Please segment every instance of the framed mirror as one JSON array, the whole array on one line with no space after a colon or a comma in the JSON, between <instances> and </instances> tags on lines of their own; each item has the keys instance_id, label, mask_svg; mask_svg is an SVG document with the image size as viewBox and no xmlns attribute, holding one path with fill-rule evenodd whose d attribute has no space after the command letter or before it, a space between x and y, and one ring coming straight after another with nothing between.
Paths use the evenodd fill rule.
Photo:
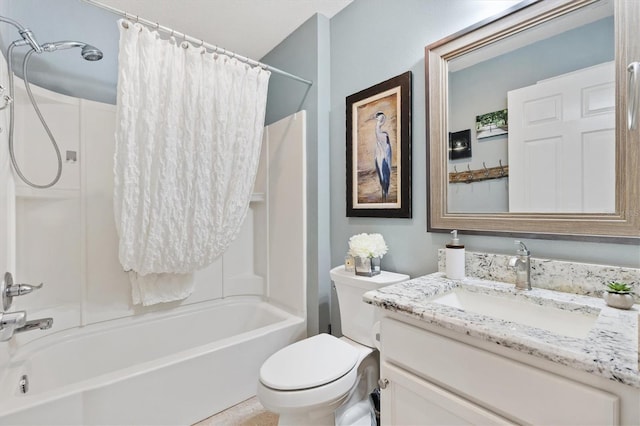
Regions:
<instances>
[{"instance_id":1,"label":"framed mirror","mask_svg":"<svg viewBox=\"0 0 640 426\"><path fill-rule=\"evenodd\" d=\"M640 59L640 40L633 25L640 15L640 2L633 0L547 0L523 2L497 16L425 47L428 175L428 232L457 230L467 233L616 242L640 244L640 131L637 127L638 101L637 73Z\"/></svg>"}]
</instances>

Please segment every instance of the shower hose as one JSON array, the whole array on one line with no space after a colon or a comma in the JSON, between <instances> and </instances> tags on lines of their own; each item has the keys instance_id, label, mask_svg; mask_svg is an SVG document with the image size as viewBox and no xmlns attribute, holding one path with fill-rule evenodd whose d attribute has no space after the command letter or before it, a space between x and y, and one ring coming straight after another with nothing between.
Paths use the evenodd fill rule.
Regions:
<instances>
[{"instance_id":1,"label":"shower hose","mask_svg":"<svg viewBox=\"0 0 640 426\"><path fill-rule=\"evenodd\" d=\"M58 182L61 176L62 170L62 160L59 147L38 106L33 96L28 78L27 66L30 58L35 49L31 49L25 55L23 65L23 75L26 91L32 105L54 148L57 158L57 170L56 175L52 181L46 184L40 185L32 182L26 178L20 169L15 158L14 139L14 109L15 101L9 105L10 114L9 119L9 131L8 140L10 159L16 173L22 181L33 188L42 189L50 188ZM14 84L12 68L12 52L17 43L14 41L9 47L7 51L7 60L9 87L9 95L14 100Z\"/></svg>"}]
</instances>

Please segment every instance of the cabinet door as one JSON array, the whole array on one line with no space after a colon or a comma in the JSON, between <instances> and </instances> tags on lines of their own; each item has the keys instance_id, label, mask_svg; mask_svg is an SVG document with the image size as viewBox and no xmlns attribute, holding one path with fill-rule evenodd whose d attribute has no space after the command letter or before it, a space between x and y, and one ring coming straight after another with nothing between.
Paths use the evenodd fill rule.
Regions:
<instances>
[{"instance_id":1,"label":"cabinet door","mask_svg":"<svg viewBox=\"0 0 640 426\"><path fill-rule=\"evenodd\" d=\"M383 426L438 425L503 425L514 424L501 417L424 380L386 362L381 363L381 378L389 381L387 387L381 390L381 422Z\"/></svg>"},{"instance_id":2,"label":"cabinet door","mask_svg":"<svg viewBox=\"0 0 640 426\"><path fill-rule=\"evenodd\" d=\"M413 372L432 383L442 383L456 395L464 395L491 412L508 413L509 417L521 423L541 425L619 425L620 398L614 394L598 389L467 344L390 318L383 318L381 322L381 360Z\"/></svg>"}]
</instances>

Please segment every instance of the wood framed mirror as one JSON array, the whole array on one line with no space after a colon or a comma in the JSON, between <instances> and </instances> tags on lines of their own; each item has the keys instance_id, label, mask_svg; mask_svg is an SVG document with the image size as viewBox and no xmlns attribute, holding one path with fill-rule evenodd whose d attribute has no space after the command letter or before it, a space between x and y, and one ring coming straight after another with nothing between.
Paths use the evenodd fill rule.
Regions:
<instances>
[{"instance_id":1,"label":"wood framed mirror","mask_svg":"<svg viewBox=\"0 0 640 426\"><path fill-rule=\"evenodd\" d=\"M637 22L640 17L640 2L633 0L547 0L522 2L501 14L425 47L427 138L428 232L443 232L457 229L463 233L614 242L640 244L640 131L637 124L638 104L637 70L640 59L640 39L637 35ZM467 129L471 130L471 157L460 158L450 152L465 146L465 141L449 140Z\"/></svg>"}]
</instances>

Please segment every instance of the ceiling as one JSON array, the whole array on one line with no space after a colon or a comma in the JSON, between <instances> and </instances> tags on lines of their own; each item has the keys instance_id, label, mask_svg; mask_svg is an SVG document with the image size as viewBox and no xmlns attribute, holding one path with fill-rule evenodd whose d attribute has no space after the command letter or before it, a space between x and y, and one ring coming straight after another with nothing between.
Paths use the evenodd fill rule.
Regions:
<instances>
[{"instance_id":1,"label":"ceiling","mask_svg":"<svg viewBox=\"0 0 640 426\"><path fill-rule=\"evenodd\" d=\"M258 60L275 47L304 22L316 13L324 14L329 19L353 1L351 0L98 0L99 2L170 28L196 38L253 59Z\"/></svg>"}]
</instances>

